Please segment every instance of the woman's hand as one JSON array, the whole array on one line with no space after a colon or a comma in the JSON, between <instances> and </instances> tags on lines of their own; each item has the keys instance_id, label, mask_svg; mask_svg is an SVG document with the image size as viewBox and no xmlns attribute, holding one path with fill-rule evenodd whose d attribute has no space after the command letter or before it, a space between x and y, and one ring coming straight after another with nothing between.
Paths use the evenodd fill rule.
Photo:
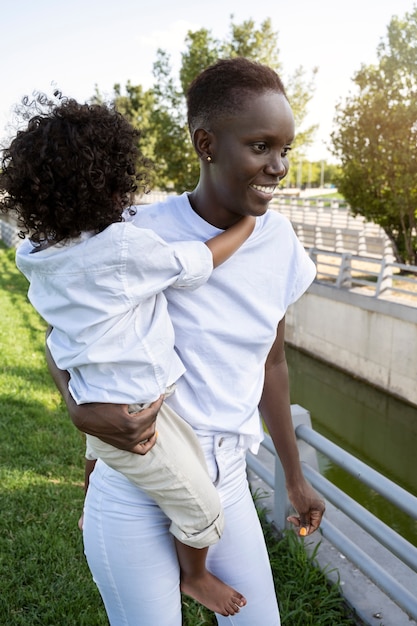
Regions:
<instances>
[{"instance_id":1,"label":"woman's hand","mask_svg":"<svg viewBox=\"0 0 417 626\"><path fill-rule=\"evenodd\" d=\"M309 483L303 478L298 484L292 487L287 486L288 495L291 502L298 514L290 516L286 520L295 525L299 535L304 536L310 535L319 528L325 509L325 502L319 496Z\"/></svg>"},{"instance_id":2,"label":"woman's hand","mask_svg":"<svg viewBox=\"0 0 417 626\"><path fill-rule=\"evenodd\" d=\"M128 405L122 405L98 403L90 403L77 406L68 392L64 398L71 418L76 427L83 432L93 435L118 448L144 455L156 444L156 418L163 400L163 395L148 408L136 413L128 413Z\"/></svg>"}]
</instances>

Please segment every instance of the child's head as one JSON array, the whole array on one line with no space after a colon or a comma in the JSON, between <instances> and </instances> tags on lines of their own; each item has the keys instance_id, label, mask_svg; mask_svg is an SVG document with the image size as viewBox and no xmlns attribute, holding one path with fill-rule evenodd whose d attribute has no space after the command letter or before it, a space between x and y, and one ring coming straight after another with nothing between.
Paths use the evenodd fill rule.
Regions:
<instances>
[{"instance_id":1,"label":"child's head","mask_svg":"<svg viewBox=\"0 0 417 626\"><path fill-rule=\"evenodd\" d=\"M126 119L111 106L104 104L80 104L72 99L62 99L55 105L42 96L38 96L36 104L37 112L29 121L25 129L18 131L8 147L3 150L0 175L0 208L4 211L14 210L18 216L18 222L23 234L29 234L34 241L48 240L59 241L79 236L82 231L100 232L110 224L122 220L122 212L131 203L130 194L135 192L139 183L146 187L148 163L140 154L137 146L140 133L131 126ZM24 107L33 107L33 103L25 102Z\"/></svg>"}]
</instances>

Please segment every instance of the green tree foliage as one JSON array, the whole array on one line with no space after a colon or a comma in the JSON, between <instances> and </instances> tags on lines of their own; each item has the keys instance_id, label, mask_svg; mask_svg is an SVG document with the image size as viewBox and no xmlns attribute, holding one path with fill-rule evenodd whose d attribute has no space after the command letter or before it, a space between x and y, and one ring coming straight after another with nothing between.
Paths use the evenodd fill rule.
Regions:
<instances>
[{"instance_id":1,"label":"green tree foliage","mask_svg":"<svg viewBox=\"0 0 417 626\"><path fill-rule=\"evenodd\" d=\"M186 92L188 87L194 78L202 71L210 65L216 62L220 56L221 42L213 38L210 32L204 28L197 31L189 31L186 37L185 42L187 49L181 56L182 62L179 74L181 86L181 90L182 96Z\"/></svg>"},{"instance_id":2,"label":"green tree foliage","mask_svg":"<svg viewBox=\"0 0 417 626\"><path fill-rule=\"evenodd\" d=\"M272 21L268 18L261 23L258 29L253 19L246 20L241 24L234 24L231 20L230 29L230 34L223 43L221 47L221 57L234 57L241 56L252 59L264 64L268 65L280 73L282 70L279 60L279 50L276 44L278 37L278 33L272 29Z\"/></svg>"},{"instance_id":3,"label":"green tree foliage","mask_svg":"<svg viewBox=\"0 0 417 626\"><path fill-rule=\"evenodd\" d=\"M354 214L358 214L381 225L392 242L398 261L417 264L416 208L417 202L417 7L403 18L393 17L388 27L386 36L379 45L377 51L377 64L363 67L353 77L357 90L337 107L336 120L337 130L332 134L333 152L341 162L341 173L338 183L338 189L350 204Z\"/></svg>"},{"instance_id":4,"label":"green tree foliage","mask_svg":"<svg viewBox=\"0 0 417 626\"><path fill-rule=\"evenodd\" d=\"M170 58L166 51L159 49L153 70L155 82L153 88L144 92L140 86L136 87L128 83L126 87L126 93L122 95L119 84L115 86L115 105L143 130L144 136L142 143L144 154L155 162L155 186L164 189L172 189L178 192L193 188L198 180L199 165L190 140L186 120L185 93L190 82L205 68L220 58L243 56L270 65L280 72L279 53L277 46L278 34L272 30L271 19L265 19L258 28L253 20L247 20L240 24L235 24L231 15L230 32L224 40L215 39L210 31L204 28L188 32L185 42L186 48L182 55L178 79L174 77L170 62ZM314 69L311 76L308 80L303 69L299 68L288 80L284 80L290 102L293 108L297 126L300 130L294 145L294 149L302 150L311 142L315 127L303 128L302 123L305 117L308 104L314 93Z\"/></svg>"},{"instance_id":5,"label":"green tree foliage","mask_svg":"<svg viewBox=\"0 0 417 626\"><path fill-rule=\"evenodd\" d=\"M196 181L197 164L186 124L186 112L183 92L178 86L172 77L172 71L170 66L169 57L166 52L159 50L154 67L155 85L153 91L156 103L151 115L153 132L155 136L155 162L158 174L158 187L162 189L173 189L179 192L190 188L190 181Z\"/></svg>"},{"instance_id":6,"label":"green tree foliage","mask_svg":"<svg viewBox=\"0 0 417 626\"><path fill-rule=\"evenodd\" d=\"M154 160L155 154L156 139L153 127L152 118L152 114L155 104L155 96L152 90L144 91L141 85L134 86L128 81L125 88L125 95L122 95L120 84L114 85L114 94L118 110L128 118L135 128L138 128L141 132L141 136L139 142L139 148L143 155L156 165ZM155 166L150 178L151 188L157 184L157 170Z\"/></svg>"},{"instance_id":7,"label":"green tree foliage","mask_svg":"<svg viewBox=\"0 0 417 626\"><path fill-rule=\"evenodd\" d=\"M158 181L157 174L157 168L154 161L156 140L152 119L152 115L155 105L155 96L153 90L144 91L141 85L133 85L128 81L123 94L120 84L114 85L112 98L119 112L123 114L130 122L133 126L141 131L141 135L138 144L141 153L154 164L154 169L149 173L151 189L155 187ZM91 99L93 103L102 103L105 99L96 86L95 96Z\"/></svg>"}]
</instances>

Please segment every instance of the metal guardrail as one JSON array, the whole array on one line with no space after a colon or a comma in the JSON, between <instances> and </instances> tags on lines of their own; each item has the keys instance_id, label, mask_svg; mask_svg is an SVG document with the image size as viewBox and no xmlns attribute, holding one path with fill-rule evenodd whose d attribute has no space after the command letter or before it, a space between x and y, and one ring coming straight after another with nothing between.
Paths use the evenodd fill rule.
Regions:
<instances>
[{"instance_id":1,"label":"metal guardrail","mask_svg":"<svg viewBox=\"0 0 417 626\"><path fill-rule=\"evenodd\" d=\"M297 406L296 417L292 406L295 432L299 443L303 472L308 481L329 501L404 564L417 574L417 548L320 474L317 469L316 451L319 451L357 479L371 488L413 519L417 519L417 498L390 480L312 429L309 412ZM322 522L321 529L322 535L353 563L389 597L410 616L417 621L417 597L408 590L368 554L360 548L325 517ZM270 437L266 435L261 445L274 456L274 472L251 453L247 454L248 467L267 485L273 490L274 502L272 520L279 530L285 529L287 524L286 519L291 509L286 493L284 473ZM286 494L279 498L275 494Z\"/></svg>"}]
</instances>

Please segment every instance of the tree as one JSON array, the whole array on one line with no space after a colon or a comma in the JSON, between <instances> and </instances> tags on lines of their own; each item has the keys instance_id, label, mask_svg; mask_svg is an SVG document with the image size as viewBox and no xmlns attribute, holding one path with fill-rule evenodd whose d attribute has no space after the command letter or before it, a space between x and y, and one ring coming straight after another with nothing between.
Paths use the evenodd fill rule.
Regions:
<instances>
[{"instance_id":1,"label":"tree","mask_svg":"<svg viewBox=\"0 0 417 626\"><path fill-rule=\"evenodd\" d=\"M155 148L156 140L152 122L152 112L155 106L155 98L153 90L144 91L141 85L134 86L128 81L125 87L125 94L122 93L120 84L114 85L112 98L118 111L124 115L134 127L141 131L141 133L138 143L138 148L143 155L153 163L154 169L148 173L150 185L152 189L157 183L158 179L158 170L157 161L155 157ZM105 99L96 86L96 92L92 99L92 103L102 103Z\"/></svg>"},{"instance_id":2,"label":"tree","mask_svg":"<svg viewBox=\"0 0 417 626\"><path fill-rule=\"evenodd\" d=\"M120 84L114 85L114 92L117 109L129 119L133 126L141 131L141 135L138 144L141 153L153 163L154 169L150 173L150 184L152 188L157 184L158 178L158 172L157 159L155 158L156 140L152 120L152 114L155 104L155 96L153 90L144 91L141 85L135 86L128 81L125 88L126 94L122 95Z\"/></svg>"},{"instance_id":3,"label":"tree","mask_svg":"<svg viewBox=\"0 0 417 626\"><path fill-rule=\"evenodd\" d=\"M335 120L337 128L332 135L333 153L341 162L341 171L337 187L349 203L355 215L360 215L379 224L391 240L398 261L417 264L416 206L417 200L417 7L413 12L405 15L403 20L393 17L388 27L386 38L382 39L377 49L377 64L363 67L354 75L353 81L356 86L356 92L349 95L345 102L338 105Z\"/></svg>"},{"instance_id":4,"label":"tree","mask_svg":"<svg viewBox=\"0 0 417 626\"><path fill-rule=\"evenodd\" d=\"M264 20L258 29L253 20L247 20L240 24L235 24L231 15L230 31L227 37L222 41L215 39L210 31L204 28L188 32L185 42L186 49L181 55L181 66L178 79L173 77L169 54L163 50L158 50L153 70L155 82L153 88L148 92L143 92L140 87L135 87L128 83L126 87L126 95L122 96L119 85L115 86L115 98L116 106L128 115L129 119L145 124L146 149L150 152L145 154L155 162L157 185L163 189L173 189L178 192L193 188L198 180L199 165L189 137L186 119L185 93L192 80L204 69L219 59L237 56L243 56L267 64L280 72L279 51L276 45L278 34L272 30L271 19ZM300 68L286 82L287 93L300 131L294 143L294 150L300 150L311 142L315 127L302 128L308 104L314 93L314 70L311 78L306 83L306 73Z\"/></svg>"},{"instance_id":5,"label":"tree","mask_svg":"<svg viewBox=\"0 0 417 626\"><path fill-rule=\"evenodd\" d=\"M158 49L157 60L154 65L154 74L156 81L154 88L155 104L151 117L153 131L155 135L155 161L158 165L158 186L162 189L173 189L180 192L190 188L190 182L195 180L197 166L194 162L194 151L189 136L186 120L185 102L182 90L178 88L174 80L171 76L171 69L167 53Z\"/></svg>"}]
</instances>

